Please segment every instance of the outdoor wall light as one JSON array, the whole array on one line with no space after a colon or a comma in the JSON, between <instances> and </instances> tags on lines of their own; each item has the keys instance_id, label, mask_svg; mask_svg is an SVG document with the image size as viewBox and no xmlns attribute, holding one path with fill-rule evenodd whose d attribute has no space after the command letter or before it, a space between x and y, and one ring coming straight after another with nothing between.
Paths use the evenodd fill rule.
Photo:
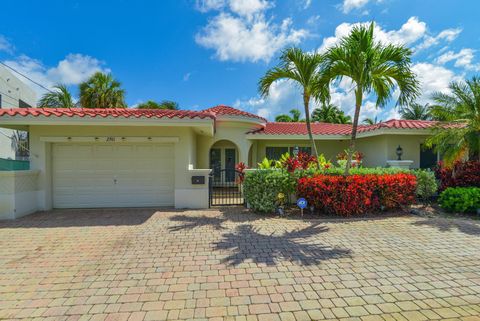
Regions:
<instances>
[{"instance_id":1,"label":"outdoor wall light","mask_svg":"<svg viewBox=\"0 0 480 321\"><path fill-rule=\"evenodd\" d=\"M403 150L401 146L399 145L396 150L396 155L398 156L397 160L401 160L401 156L403 155Z\"/></svg>"},{"instance_id":2,"label":"outdoor wall light","mask_svg":"<svg viewBox=\"0 0 480 321\"><path fill-rule=\"evenodd\" d=\"M296 158L298 156L299 152L299 147L297 146L296 145L293 149L293 154Z\"/></svg>"}]
</instances>

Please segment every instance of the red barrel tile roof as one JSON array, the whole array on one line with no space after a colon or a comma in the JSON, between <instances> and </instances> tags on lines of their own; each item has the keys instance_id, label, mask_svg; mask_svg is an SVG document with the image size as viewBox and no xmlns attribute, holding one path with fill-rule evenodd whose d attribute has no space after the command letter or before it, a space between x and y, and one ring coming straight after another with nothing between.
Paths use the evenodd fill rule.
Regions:
<instances>
[{"instance_id":1,"label":"red barrel tile roof","mask_svg":"<svg viewBox=\"0 0 480 321\"><path fill-rule=\"evenodd\" d=\"M207 112L211 113L215 115L224 115L241 116L259 119L265 122L267 122L268 121L264 118L252 113L247 112L231 107L224 105L220 105L213 107L203 110L203 112Z\"/></svg>"},{"instance_id":2,"label":"red barrel tile roof","mask_svg":"<svg viewBox=\"0 0 480 321\"><path fill-rule=\"evenodd\" d=\"M267 122L263 128L250 132L251 134L272 135L308 135L307 128L305 123L273 122ZM358 125L358 132L360 133L384 128L395 129L426 129L434 127L437 123L433 121L401 120L388 120L390 121L383 122L373 125ZM336 124L317 122L311 124L313 135L347 135L351 134L352 124Z\"/></svg>"},{"instance_id":3,"label":"red barrel tile roof","mask_svg":"<svg viewBox=\"0 0 480 321\"><path fill-rule=\"evenodd\" d=\"M36 117L40 116L49 117L95 117L134 118L171 118L177 118L184 119L182 118L196 119L194 118L204 119L208 118L215 119L215 116L209 113L197 111L179 110L149 109L131 109L127 108L109 109L70 108L15 108L13 109L0 109L0 116L32 116Z\"/></svg>"}]
</instances>

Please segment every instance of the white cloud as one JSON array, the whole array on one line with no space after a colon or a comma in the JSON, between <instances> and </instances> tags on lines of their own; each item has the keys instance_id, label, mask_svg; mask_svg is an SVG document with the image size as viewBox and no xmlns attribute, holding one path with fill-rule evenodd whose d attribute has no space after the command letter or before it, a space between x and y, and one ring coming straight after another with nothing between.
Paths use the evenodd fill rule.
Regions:
<instances>
[{"instance_id":1,"label":"white cloud","mask_svg":"<svg viewBox=\"0 0 480 321\"><path fill-rule=\"evenodd\" d=\"M417 63L412 66L412 70L416 73L421 86L421 90L422 96L418 98L418 102L423 104L429 102L431 97L432 93L437 92L449 93L449 84L453 81L457 81L461 79L461 77L456 75L453 71L442 66L435 65L430 63L420 62L422 63Z\"/></svg>"},{"instance_id":2,"label":"white cloud","mask_svg":"<svg viewBox=\"0 0 480 321\"><path fill-rule=\"evenodd\" d=\"M226 13L222 13L212 19L200 34L196 35L196 42L205 47L215 50L217 58L223 61L249 61L254 62L263 61L268 62L279 50L288 45L297 44L308 34L303 28L298 30L291 28L292 21L289 19L285 19L280 26L267 21L263 15L257 16L251 21Z\"/></svg>"},{"instance_id":3,"label":"white cloud","mask_svg":"<svg viewBox=\"0 0 480 321\"><path fill-rule=\"evenodd\" d=\"M382 28L379 24L375 24L374 36L376 40L385 43L392 43L409 45L419 40L426 34L427 28L426 23L421 21L416 17L410 17L407 22L402 25L400 29L387 31ZM325 37L319 51L325 51L326 49L339 43L342 38L348 36L354 26L368 23L356 23L352 24L348 23L342 23L336 27L334 36L326 38Z\"/></svg>"},{"instance_id":4,"label":"white cloud","mask_svg":"<svg viewBox=\"0 0 480 321\"><path fill-rule=\"evenodd\" d=\"M451 61L455 61L454 66L459 68L463 68L467 70L480 71L480 64L474 64L473 62L475 50L469 48L465 48L456 53L452 52L454 51L449 51L443 54L436 59L436 62L440 64L445 64Z\"/></svg>"},{"instance_id":5,"label":"white cloud","mask_svg":"<svg viewBox=\"0 0 480 321\"><path fill-rule=\"evenodd\" d=\"M385 43L391 43L411 46L422 41L414 49L416 52L439 44L443 42L449 43L456 39L462 30L457 28L446 29L434 36L430 35L428 32L427 24L419 19L418 17L411 17L397 30L386 30L378 24L375 25L374 35L376 40ZM325 38L319 50L324 51L328 48L339 43L342 38L348 36L348 35L354 26L368 23L342 23L336 27L334 36Z\"/></svg>"},{"instance_id":6,"label":"white cloud","mask_svg":"<svg viewBox=\"0 0 480 321\"><path fill-rule=\"evenodd\" d=\"M196 0L196 6L195 4L196 9L202 12L207 12L213 10L218 10L222 9L225 5L225 0Z\"/></svg>"},{"instance_id":7,"label":"white cloud","mask_svg":"<svg viewBox=\"0 0 480 321\"><path fill-rule=\"evenodd\" d=\"M254 62L262 61L267 62L280 50L285 46L297 44L308 35L307 31L303 29L294 29L290 18L285 19L279 24L274 23L271 18L268 20L264 12L274 4L264 0L230 0L219 7L219 3L210 4L210 8L216 8L222 11L209 20L208 24L195 37L196 42L203 47L215 50L215 56L222 61L227 61L227 60L239 62L249 61Z\"/></svg>"},{"instance_id":8,"label":"white cloud","mask_svg":"<svg viewBox=\"0 0 480 321\"><path fill-rule=\"evenodd\" d=\"M263 11L273 6L273 4L266 0L196 0L196 9L202 12L226 10L227 6L231 11L241 16L250 17L255 14Z\"/></svg>"},{"instance_id":9,"label":"white cloud","mask_svg":"<svg viewBox=\"0 0 480 321\"><path fill-rule=\"evenodd\" d=\"M348 14L350 11L362 8L363 7L368 4L371 0L343 0L343 2L341 6L340 6L343 12L343 13ZM383 0L375 0L377 1L373 1L378 3L382 1Z\"/></svg>"},{"instance_id":10,"label":"white cloud","mask_svg":"<svg viewBox=\"0 0 480 321\"><path fill-rule=\"evenodd\" d=\"M229 5L231 11L241 16L252 18L251 17L255 14L262 12L273 5L267 1L263 0L230 0Z\"/></svg>"},{"instance_id":11,"label":"white cloud","mask_svg":"<svg viewBox=\"0 0 480 321\"><path fill-rule=\"evenodd\" d=\"M188 73L184 74L183 79L183 81L189 81L190 78L192 74L191 72L186 72Z\"/></svg>"},{"instance_id":12,"label":"white cloud","mask_svg":"<svg viewBox=\"0 0 480 321\"><path fill-rule=\"evenodd\" d=\"M310 6L312 2L312 0L306 0L304 1L304 5L303 9L308 9Z\"/></svg>"},{"instance_id":13,"label":"white cloud","mask_svg":"<svg viewBox=\"0 0 480 321\"><path fill-rule=\"evenodd\" d=\"M14 49L13 45L2 35L0 35L0 52L2 51L10 54L13 53L13 49Z\"/></svg>"},{"instance_id":14,"label":"white cloud","mask_svg":"<svg viewBox=\"0 0 480 321\"><path fill-rule=\"evenodd\" d=\"M240 108L247 111L255 113L263 117L273 120L277 114L288 113L289 110L296 108L303 112L303 104L300 90L291 82L282 80L274 83L271 87L269 96L265 98L259 97L258 96L243 100L238 100L233 104L235 108Z\"/></svg>"},{"instance_id":15,"label":"white cloud","mask_svg":"<svg viewBox=\"0 0 480 321\"><path fill-rule=\"evenodd\" d=\"M69 54L54 67L47 67L40 61L24 55L22 55L13 60L4 61L6 64L24 74L30 78L48 88L52 88L56 83L60 83L68 85L75 85L80 83L85 80L94 73L98 71L109 72L109 69L104 68L104 63L90 56L79 54ZM23 77L19 76L19 78L37 92L38 98L46 91L28 80Z\"/></svg>"},{"instance_id":16,"label":"white cloud","mask_svg":"<svg viewBox=\"0 0 480 321\"><path fill-rule=\"evenodd\" d=\"M440 42L444 41L449 43L456 39L461 32L462 32L462 28L452 28L450 29L446 29L442 31L435 36L426 36L423 42L415 48L415 51L419 51L439 44Z\"/></svg>"}]
</instances>

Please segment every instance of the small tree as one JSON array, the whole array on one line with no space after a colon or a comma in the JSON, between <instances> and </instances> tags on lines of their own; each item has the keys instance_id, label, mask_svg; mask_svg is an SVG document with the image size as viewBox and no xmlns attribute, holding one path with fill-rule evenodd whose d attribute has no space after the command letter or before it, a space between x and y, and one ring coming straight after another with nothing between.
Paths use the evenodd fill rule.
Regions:
<instances>
[{"instance_id":1,"label":"small tree","mask_svg":"<svg viewBox=\"0 0 480 321\"><path fill-rule=\"evenodd\" d=\"M321 108L316 108L312 113L312 121L317 122L333 123L342 124L351 124L351 117L345 114L343 110L341 110L338 106L331 104L322 104Z\"/></svg>"},{"instance_id":2,"label":"small tree","mask_svg":"<svg viewBox=\"0 0 480 321\"><path fill-rule=\"evenodd\" d=\"M165 100L159 103L155 101L151 100L146 101L148 102L141 103L135 108L142 109L161 109L178 110L179 106L177 102Z\"/></svg>"},{"instance_id":3,"label":"small tree","mask_svg":"<svg viewBox=\"0 0 480 321\"><path fill-rule=\"evenodd\" d=\"M306 120L302 119L301 118L301 114L300 110L296 109L292 109L289 113L292 115L283 114L276 116L275 121L278 122L303 122Z\"/></svg>"},{"instance_id":4,"label":"small tree","mask_svg":"<svg viewBox=\"0 0 480 321\"><path fill-rule=\"evenodd\" d=\"M84 108L125 108L126 104L124 100L125 92L121 87L121 83L115 80L111 74L105 74L100 72L96 72L86 81L79 85L80 93L80 105Z\"/></svg>"},{"instance_id":5,"label":"small tree","mask_svg":"<svg viewBox=\"0 0 480 321\"><path fill-rule=\"evenodd\" d=\"M75 107L71 94L66 86L62 84L58 84L53 87L53 90L44 94L39 101L38 107L47 108L71 108Z\"/></svg>"},{"instance_id":6,"label":"small tree","mask_svg":"<svg viewBox=\"0 0 480 321\"><path fill-rule=\"evenodd\" d=\"M374 92L377 98L376 103L377 107L383 107L390 101L395 88L399 89L399 97L396 105L407 105L419 95L419 84L411 68L411 50L401 45L385 44L375 41L374 36L374 22L367 25L358 25L353 28L349 35L343 38L339 44L329 49L325 55L325 60L323 73L329 83L335 80L339 81L345 77L350 79L354 85L355 101L355 110L352 128L349 150L345 172L348 176L351 165L351 157L355 150L355 145L360 112L364 96Z\"/></svg>"},{"instance_id":7,"label":"small tree","mask_svg":"<svg viewBox=\"0 0 480 321\"><path fill-rule=\"evenodd\" d=\"M434 130L434 135L427 139L426 144L429 147L433 147L443 155L446 162L450 164L459 159L465 157L475 158L480 160L480 78L475 77L464 82L452 82L449 87L452 94L446 94L438 92L433 94L432 98L435 103L431 108L432 118L442 120Z\"/></svg>"},{"instance_id":8,"label":"small tree","mask_svg":"<svg viewBox=\"0 0 480 321\"><path fill-rule=\"evenodd\" d=\"M268 96L271 85L280 80L285 80L290 81L297 85L302 91L302 95L304 106L306 126L314 155L318 158L318 154L311 128L310 115L310 103L312 98L319 100L325 100L328 95L328 87L323 83L319 71L322 61L322 55L315 53L306 53L297 48L290 48L285 50L281 56L279 65L267 71L264 77L259 80L259 91L263 97Z\"/></svg>"},{"instance_id":9,"label":"small tree","mask_svg":"<svg viewBox=\"0 0 480 321\"><path fill-rule=\"evenodd\" d=\"M400 114L402 119L409 120L429 120L431 119L430 108L429 104L422 105L417 103L413 103L400 109Z\"/></svg>"}]
</instances>

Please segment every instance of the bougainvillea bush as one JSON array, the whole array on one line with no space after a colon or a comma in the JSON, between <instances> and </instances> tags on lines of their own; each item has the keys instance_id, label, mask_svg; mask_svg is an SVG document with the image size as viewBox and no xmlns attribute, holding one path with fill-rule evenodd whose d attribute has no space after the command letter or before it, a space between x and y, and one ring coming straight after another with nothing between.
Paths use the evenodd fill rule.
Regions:
<instances>
[{"instance_id":1,"label":"bougainvillea bush","mask_svg":"<svg viewBox=\"0 0 480 321\"><path fill-rule=\"evenodd\" d=\"M312 177L306 177L298 179L297 190L297 196L306 198L309 204L313 205L319 210L329 214L335 214L345 216L358 215L368 213L394 209L409 205L415 203L416 178L414 174L399 173L395 174L373 175L375 174L342 176L320 175Z\"/></svg>"},{"instance_id":2,"label":"bougainvillea bush","mask_svg":"<svg viewBox=\"0 0 480 321\"><path fill-rule=\"evenodd\" d=\"M442 191L449 187L470 187L468 186L480 187L480 161L468 161L464 162L457 162L452 165L454 166L447 166L440 162L435 170L435 175L440 181L440 190Z\"/></svg>"}]
</instances>

